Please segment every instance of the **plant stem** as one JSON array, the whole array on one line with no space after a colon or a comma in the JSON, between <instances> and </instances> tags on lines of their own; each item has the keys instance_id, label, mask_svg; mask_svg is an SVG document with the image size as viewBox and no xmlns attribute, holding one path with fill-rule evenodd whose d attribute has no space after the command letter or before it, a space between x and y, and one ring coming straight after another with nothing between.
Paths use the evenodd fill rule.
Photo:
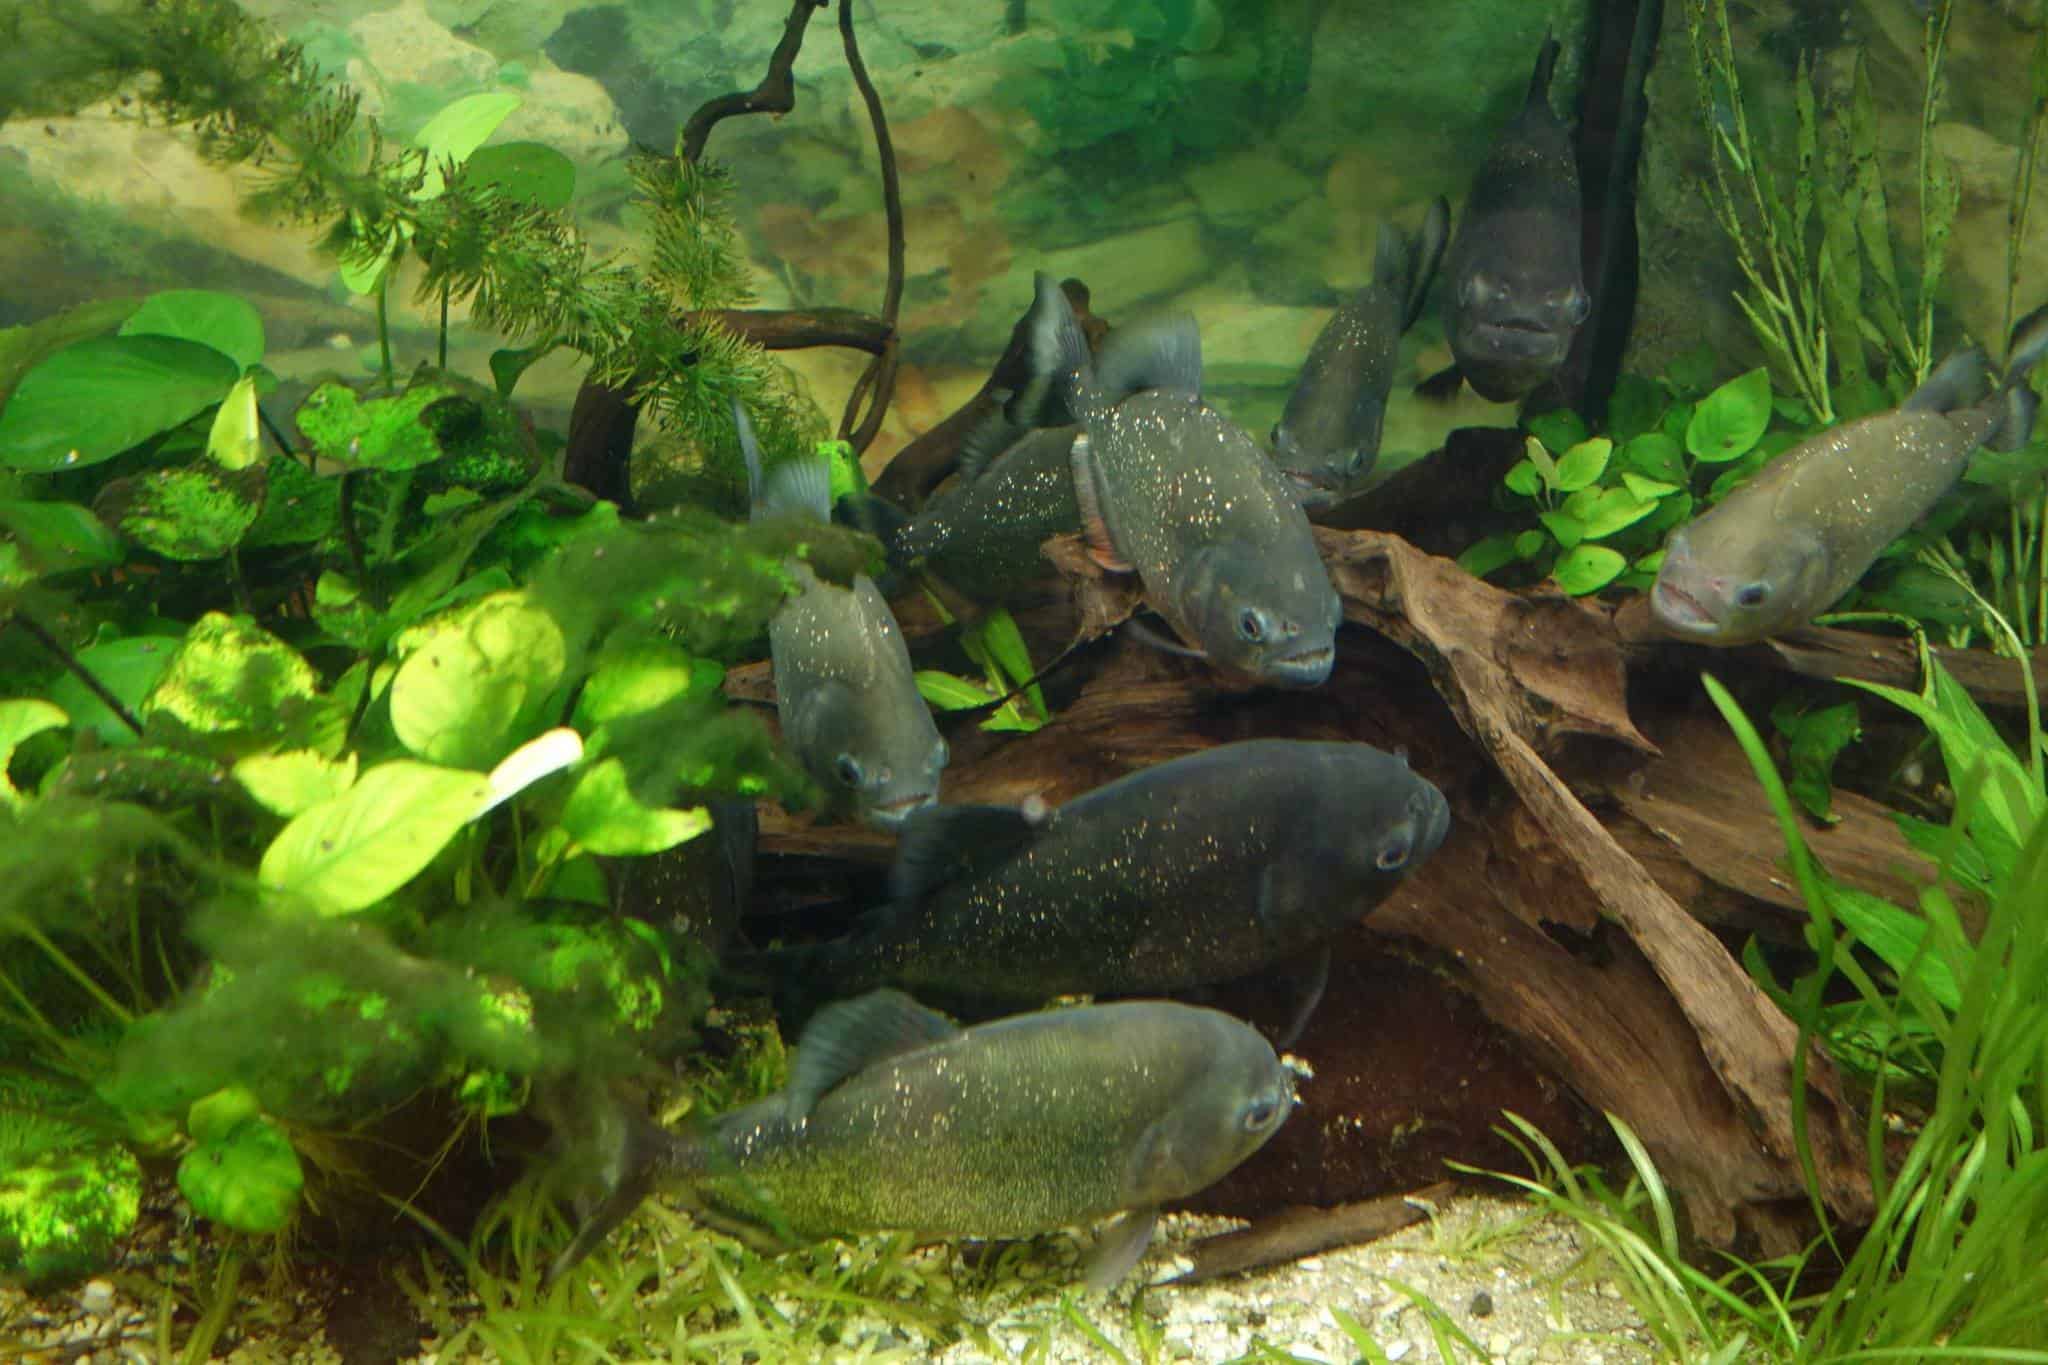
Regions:
<instances>
[{"instance_id":1,"label":"plant stem","mask_svg":"<svg viewBox=\"0 0 2048 1365\"><path fill-rule=\"evenodd\" d=\"M380 368L382 383L387 394L395 392L395 384L390 344L387 303L389 266L378 281L376 297L376 317L380 354Z\"/></svg>"},{"instance_id":2,"label":"plant stem","mask_svg":"<svg viewBox=\"0 0 2048 1365\"><path fill-rule=\"evenodd\" d=\"M125 1025L133 1022L133 1015L107 992L32 924L16 919L12 926L15 931L40 948L62 972L76 982L112 1016Z\"/></svg>"},{"instance_id":3,"label":"plant stem","mask_svg":"<svg viewBox=\"0 0 2048 1365\"><path fill-rule=\"evenodd\" d=\"M358 470L349 470L342 474L338 483L338 520L344 544L358 589L366 595L377 610L383 610L383 603L371 581L366 557L358 529L355 523L354 488Z\"/></svg>"},{"instance_id":4,"label":"plant stem","mask_svg":"<svg viewBox=\"0 0 2048 1365\"><path fill-rule=\"evenodd\" d=\"M441 291L438 341L437 346L437 368L445 371L447 364L449 293L448 285L444 284Z\"/></svg>"},{"instance_id":5,"label":"plant stem","mask_svg":"<svg viewBox=\"0 0 2048 1365\"><path fill-rule=\"evenodd\" d=\"M62 642L26 612L17 609L13 616L15 622L31 635L51 653L75 676L128 728L139 738L144 734L143 724L119 697L112 693Z\"/></svg>"}]
</instances>

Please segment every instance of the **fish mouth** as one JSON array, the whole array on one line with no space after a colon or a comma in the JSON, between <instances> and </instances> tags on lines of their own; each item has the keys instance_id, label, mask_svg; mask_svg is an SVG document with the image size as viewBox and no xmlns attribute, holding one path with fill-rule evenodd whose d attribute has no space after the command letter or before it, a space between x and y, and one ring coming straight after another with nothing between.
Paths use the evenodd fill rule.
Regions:
<instances>
[{"instance_id":1,"label":"fish mouth","mask_svg":"<svg viewBox=\"0 0 2048 1365\"><path fill-rule=\"evenodd\" d=\"M1284 686L1305 688L1318 686L1327 681L1334 667L1334 644L1331 644L1268 660L1261 671L1267 681Z\"/></svg>"},{"instance_id":2,"label":"fish mouth","mask_svg":"<svg viewBox=\"0 0 2048 1365\"><path fill-rule=\"evenodd\" d=\"M1473 323L1471 329L1472 341L1488 350L1529 361L1548 361L1561 358L1568 346L1568 336L1554 327L1534 319L1517 317Z\"/></svg>"},{"instance_id":3,"label":"fish mouth","mask_svg":"<svg viewBox=\"0 0 2048 1365\"><path fill-rule=\"evenodd\" d=\"M1306 511L1323 509L1337 501L1340 489L1340 480L1317 472L1282 469L1283 474L1293 486L1299 505Z\"/></svg>"},{"instance_id":4,"label":"fish mouth","mask_svg":"<svg viewBox=\"0 0 2048 1365\"><path fill-rule=\"evenodd\" d=\"M1652 588L1651 605L1653 618L1667 631L1682 638L1711 639L1721 632L1720 625L1697 598L1660 577Z\"/></svg>"},{"instance_id":5,"label":"fish mouth","mask_svg":"<svg viewBox=\"0 0 2048 1365\"><path fill-rule=\"evenodd\" d=\"M922 809L936 804L936 793L927 791L868 807L864 813L866 823L891 831L900 830L913 814Z\"/></svg>"}]
</instances>

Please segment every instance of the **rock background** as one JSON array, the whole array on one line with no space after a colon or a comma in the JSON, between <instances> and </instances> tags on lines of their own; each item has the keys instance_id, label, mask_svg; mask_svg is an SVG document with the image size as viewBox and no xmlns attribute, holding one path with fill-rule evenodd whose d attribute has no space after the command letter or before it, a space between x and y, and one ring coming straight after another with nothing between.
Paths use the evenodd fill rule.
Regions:
<instances>
[{"instance_id":1,"label":"rock background","mask_svg":"<svg viewBox=\"0 0 2048 1365\"><path fill-rule=\"evenodd\" d=\"M1546 25L1573 51L1589 0L1427 6L1383 0L855 0L863 52L884 98L898 152L908 224L905 367L890 420L869 456L877 464L975 390L1028 298L1034 269L1081 276L1112 320L1158 306L1188 307L1201 319L1210 387L1220 403L1255 433L1270 425L1309 343L1343 290L1363 282L1382 217L1411 227L1438 192L1458 200L1490 136L1517 104ZM784 0L630 0L579 7L562 0L251 0L247 4L356 87L389 132L406 138L447 101L485 89L512 89L526 98L501 135L548 141L577 160L579 216L602 248L631 245L621 158L635 139L667 147L686 115L707 97L757 82L788 10ZM88 297L176 283L247 291L271 321L273 364L287 375L360 374L375 337L368 301L350 298L300 225L251 223L237 212L232 178L201 164L186 138L98 109L78 118L0 125L0 325ZM791 116L727 121L709 147L736 170L762 305L877 307L883 282L883 222L872 137L841 52L832 11L812 19ZM1693 91L1683 0L1670 0L1642 167L1643 274L1635 362L1649 370L1704 340L1732 373L1758 354L1729 297L1733 257L1698 190L1710 169ZM2025 64L2033 40L2015 3L1957 5L1938 142L1964 187L1939 334L1992 341L2003 327L2006 213L2030 89ZM1800 50L1818 51L1824 80L1845 81L1850 51L1865 49L1882 112L1885 163L1899 232L1910 250L1921 15L1909 0L1736 5L1737 40L1753 121L1789 143L1791 73ZM1502 412L1476 400L1434 409L1401 398L1388 418L1388 451L1426 451L1446 428ZM862 357L815 351L793 357L824 409L836 415ZM546 420L562 421L579 376L558 356L521 385ZM2031 216L2021 304L2048 292L2048 203ZM1433 308L1407 347L1412 374L1433 372L1447 357ZM402 304L398 352L407 364L431 348L430 317ZM454 363L479 374L496 340L456 330ZM1567 58L1554 97L1568 109L1580 77Z\"/></svg>"}]
</instances>

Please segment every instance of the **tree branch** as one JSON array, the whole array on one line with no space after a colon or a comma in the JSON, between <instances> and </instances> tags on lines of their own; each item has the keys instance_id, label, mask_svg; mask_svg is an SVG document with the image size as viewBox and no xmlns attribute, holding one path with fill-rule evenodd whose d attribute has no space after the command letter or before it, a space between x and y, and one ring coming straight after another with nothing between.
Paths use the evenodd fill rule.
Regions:
<instances>
[{"instance_id":1,"label":"tree branch","mask_svg":"<svg viewBox=\"0 0 2048 1365\"><path fill-rule=\"evenodd\" d=\"M736 115L761 112L784 114L794 109L795 93L792 71L813 11L824 8L829 0L794 0L781 37L771 55L768 72L751 92L735 92L709 100L693 113L682 132L680 156L691 162L699 160L713 128L724 119Z\"/></svg>"},{"instance_id":2,"label":"tree branch","mask_svg":"<svg viewBox=\"0 0 2048 1365\"><path fill-rule=\"evenodd\" d=\"M840 0L839 25L848 66L868 112L875 137L882 180L887 233L887 270L882 319L889 332L887 341L852 388L841 421L840 433L857 455L864 451L878 432L890 402L897 366L896 332L905 272L905 237L899 173L882 103L861 57L853 25L852 0ZM869 407L857 426L854 419L865 398Z\"/></svg>"}]
</instances>

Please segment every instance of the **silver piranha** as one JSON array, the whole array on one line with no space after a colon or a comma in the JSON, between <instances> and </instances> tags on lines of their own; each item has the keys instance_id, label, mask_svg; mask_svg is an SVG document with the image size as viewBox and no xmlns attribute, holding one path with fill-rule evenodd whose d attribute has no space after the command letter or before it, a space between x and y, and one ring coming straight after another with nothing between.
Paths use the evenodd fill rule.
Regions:
<instances>
[{"instance_id":1,"label":"silver piranha","mask_svg":"<svg viewBox=\"0 0 2048 1365\"><path fill-rule=\"evenodd\" d=\"M745 970L771 980L786 1013L799 1012L805 1002L890 984L966 1012L1033 1005L1062 994L1135 995L1171 992L1259 973L1310 955L1380 902L1439 846L1451 823L1446 798L1401 758L1365 744L1274 739L1225 744L1136 772L1075 799L1048 815L1006 806L952 805L918 813L901 831L890 903L849 939L764 953Z\"/></svg>"},{"instance_id":2,"label":"silver piranha","mask_svg":"<svg viewBox=\"0 0 2048 1365\"><path fill-rule=\"evenodd\" d=\"M1318 553L1311 528L1290 483L1246 433L1200 399L1200 341L1192 318L1177 314L1124 339L1130 369L1147 371L1144 382L1098 374L1071 308L1050 276L1040 272L1031 320L1034 367L1050 374L1083 429L1071 448L1076 492L1092 551L1106 567L1138 572L1152 604L1200 654L1227 670L1270 684L1316 687L1331 673L1341 604Z\"/></svg>"},{"instance_id":3,"label":"silver piranha","mask_svg":"<svg viewBox=\"0 0 2048 1365\"><path fill-rule=\"evenodd\" d=\"M1990 364L1978 347L1953 355L1900 407L1838 425L1786 452L1702 516L1671 536L1651 596L1652 615L1667 633L1700 643L1725 646L1749 643L1802 626L1852 588L1887 545L1910 528L1958 480L1972 452L1983 444L2015 449L2030 437L2036 401L2024 374L2048 352L2048 307L2030 314L2015 329L2004 384L1980 402Z\"/></svg>"},{"instance_id":4,"label":"silver piranha","mask_svg":"<svg viewBox=\"0 0 2048 1365\"><path fill-rule=\"evenodd\" d=\"M880 991L821 1010L801 1037L786 1090L713 1120L697 1135L672 1135L638 1114L575 1094L551 1106L573 1156L598 1170L599 1197L550 1274L559 1275L589 1252L657 1186L672 1188L699 1219L769 1252L836 1235L900 1229L933 1237L1012 1238L1126 1213L1099 1243L1089 1285L1106 1289L1121 1280L1143 1255L1161 1203L1191 1195L1225 1175L1271 1138L1295 1106L1292 1074L1256 1030L1217 1011L1158 1000L1076 1008L1013 1017L963 1031L897 992Z\"/></svg>"},{"instance_id":5,"label":"silver piranha","mask_svg":"<svg viewBox=\"0 0 2048 1365\"><path fill-rule=\"evenodd\" d=\"M934 803L949 752L917 687L907 647L885 599L869 577L857 574L849 588L823 581L805 564L793 560L790 567L800 586L771 619L768 633L783 739L812 777L871 824L894 828L913 810ZM734 400L733 412L748 470L754 520L786 515L825 524L830 518L829 471L822 457L787 460L764 480L758 444L744 409Z\"/></svg>"},{"instance_id":6,"label":"silver piranha","mask_svg":"<svg viewBox=\"0 0 2048 1365\"><path fill-rule=\"evenodd\" d=\"M1560 369L1591 306L1582 273L1582 200L1571 136L1550 107L1548 91L1560 45L1546 35L1521 110L1496 139L1476 175L1448 254L1444 326L1455 364L1422 386L1433 393L1454 392L1459 376L1490 401L1508 401L1528 394Z\"/></svg>"},{"instance_id":7,"label":"silver piranha","mask_svg":"<svg viewBox=\"0 0 2048 1365\"><path fill-rule=\"evenodd\" d=\"M1401 337L1419 315L1442 254L1448 230L1448 205L1440 197L1431 207L1421 232L1411 243L1389 224L1380 227L1371 282L1340 305L1314 342L1280 420L1272 432L1275 462L1297 485L1303 507L1309 511L1329 506L1360 490L1376 462Z\"/></svg>"}]
</instances>

